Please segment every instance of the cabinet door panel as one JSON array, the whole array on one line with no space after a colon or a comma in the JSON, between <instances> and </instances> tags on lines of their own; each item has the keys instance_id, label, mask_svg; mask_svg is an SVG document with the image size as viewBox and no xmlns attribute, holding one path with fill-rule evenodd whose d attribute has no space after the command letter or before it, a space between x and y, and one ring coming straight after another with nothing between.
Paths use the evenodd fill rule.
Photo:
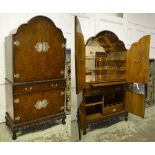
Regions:
<instances>
[{"instance_id":1,"label":"cabinet door panel","mask_svg":"<svg viewBox=\"0 0 155 155\"><path fill-rule=\"evenodd\" d=\"M134 43L128 51L127 54L127 72L126 76L127 82L132 83L140 83L147 84L148 82L148 71L149 59L150 41L150 37L151 36L147 35L143 37L142 37L138 42ZM125 99L125 103L126 111L132 113L141 117L144 117L145 109L145 95L139 94L132 92L126 92Z\"/></svg>"},{"instance_id":2,"label":"cabinet door panel","mask_svg":"<svg viewBox=\"0 0 155 155\"><path fill-rule=\"evenodd\" d=\"M131 92L126 92L125 95L125 109L126 111L141 117L144 117L145 109L145 95L133 93Z\"/></svg>"},{"instance_id":3,"label":"cabinet door panel","mask_svg":"<svg viewBox=\"0 0 155 155\"><path fill-rule=\"evenodd\" d=\"M138 41L139 42L134 43L128 51L127 54L127 74L126 76L127 82L131 82L131 83L135 82L139 83L143 83L147 84L148 80L148 71L149 59L150 41L150 36L148 35L143 37Z\"/></svg>"},{"instance_id":4,"label":"cabinet door panel","mask_svg":"<svg viewBox=\"0 0 155 155\"><path fill-rule=\"evenodd\" d=\"M41 22L41 33L43 46L42 59L42 75L43 75L45 80L48 79L53 79L64 78L65 72L65 47L66 41L61 30L57 28L53 22L50 19L46 18L42 18L40 22Z\"/></svg>"},{"instance_id":5,"label":"cabinet door panel","mask_svg":"<svg viewBox=\"0 0 155 155\"><path fill-rule=\"evenodd\" d=\"M37 52L37 46L38 48L40 47L39 42L41 41L40 28L40 20L37 19L39 18L34 18L31 22L31 19L28 23L28 24L21 25L18 29L16 34L14 34L13 38L14 56L14 82L25 82L37 80L41 80L42 79L42 75L40 70L41 62L41 54L38 50Z\"/></svg>"},{"instance_id":6,"label":"cabinet door panel","mask_svg":"<svg viewBox=\"0 0 155 155\"><path fill-rule=\"evenodd\" d=\"M48 115L52 115L57 114L63 112L64 112L65 106L64 108L65 98L65 89L52 89L54 90L45 91L47 90L43 91L42 100L47 100L49 104L48 103L48 108L46 110L46 114Z\"/></svg>"},{"instance_id":7,"label":"cabinet door panel","mask_svg":"<svg viewBox=\"0 0 155 155\"><path fill-rule=\"evenodd\" d=\"M38 93L31 93L19 95L14 96L14 101L13 101L14 106L15 120L14 118L15 122L15 123L19 123L33 120L40 118L46 114L46 110L45 108L39 109L36 108L39 103L40 100L41 102L41 92Z\"/></svg>"},{"instance_id":8,"label":"cabinet door panel","mask_svg":"<svg viewBox=\"0 0 155 155\"><path fill-rule=\"evenodd\" d=\"M77 94L81 92L84 89L85 85L85 52L84 39L81 29L80 23L77 17L75 17L75 58L76 74L76 92Z\"/></svg>"}]
</instances>

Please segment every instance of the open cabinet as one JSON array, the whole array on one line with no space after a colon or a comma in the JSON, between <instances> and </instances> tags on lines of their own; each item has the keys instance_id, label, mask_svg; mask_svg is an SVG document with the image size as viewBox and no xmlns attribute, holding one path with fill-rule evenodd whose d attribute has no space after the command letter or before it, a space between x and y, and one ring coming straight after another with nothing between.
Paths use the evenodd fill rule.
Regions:
<instances>
[{"instance_id":1,"label":"open cabinet","mask_svg":"<svg viewBox=\"0 0 155 155\"><path fill-rule=\"evenodd\" d=\"M82 103L78 106L78 119L79 131L83 130L83 134L86 134L86 129L88 125L92 125L102 121L107 121L117 117L124 116L126 121L128 118L128 112L132 113L139 116L144 117L145 103L146 94L145 91L148 80L149 51L150 43L150 36L148 35L144 36L137 42L133 44L129 50L127 50L124 44L113 32L109 31L102 31L95 36L88 39L88 40L84 46L84 38L81 29L80 23L77 17L75 17L75 49L76 53L75 57L76 61L76 82L77 94L82 91L83 93L83 99Z\"/></svg>"}]
</instances>

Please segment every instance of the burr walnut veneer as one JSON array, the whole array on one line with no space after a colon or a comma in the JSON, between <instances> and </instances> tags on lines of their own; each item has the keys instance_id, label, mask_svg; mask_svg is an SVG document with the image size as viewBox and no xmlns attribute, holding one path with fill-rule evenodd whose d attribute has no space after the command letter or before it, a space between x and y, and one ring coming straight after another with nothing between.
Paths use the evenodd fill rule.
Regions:
<instances>
[{"instance_id":1,"label":"burr walnut veneer","mask_svg":"<svg viewBox=\"0 0 155 155\"><path fill-rule=\"evenodd\" d=\"M16 139L16 133L17 131L49 123L58 119L62 119L62 123L65 124L65 82L66 84L65 75L65 48L66 40L63 35L62 31L58 28L55 25L49 18L42 16L38 16L33 18L26 24L19 26L15 34L11 35L6 38L6 50L5 54L6 62L6 91L7 99L6 97L7 106L6 119L6 123L11 129L13 133L13 139Z\"/></svg>"},{"instance_id":2,"label":"burr walnut veneer","mask_svg":"<svg viewBox=\"0 0 155 155\"><path fill-rule=\"evenodd\" d=\"M146 94L145 90L148 82L148 70L149 58L150 36L148 35L144 36L137 42L132 45L128 51L124 44L113 32L109 31L102 31L95 36L88 39L84 47L84 38L81 29L80 23L77 17L75 19L75 30L76 66L76 82L77 94L83 91L83 100L78 109L78 116L79 132L82 128L84 134L86 134L86 128L90 125L96 124L97 122L108 121L120 116L125 116L125 120L127 120L128 112L135 114L139 116L144 117L145 102Z\"/></svg>"}]
</instances>

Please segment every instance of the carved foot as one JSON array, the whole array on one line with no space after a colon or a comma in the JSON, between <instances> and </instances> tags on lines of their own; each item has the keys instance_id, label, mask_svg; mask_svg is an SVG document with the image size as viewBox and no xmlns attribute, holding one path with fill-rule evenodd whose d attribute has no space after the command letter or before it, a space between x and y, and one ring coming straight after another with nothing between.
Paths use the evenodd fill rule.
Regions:
<instances>
[{"instance_id":1,"label":"carved foot","mask_svg":"<svg viewBox=\"0 0 155 155\"><path fill-rule=\"evenodd\" d=\"M5 126L9 126L7 120L5 124L7 125Z\"/></svg>"},{"instance_id":2,"label":"carved foot","mask_svg":"<svg viewBox=\"0 0 155 155\"><path fill-rule=\"evenodd\" d=\"M86 129L87 128L83 129L83 135L86 135Z\"/></svg>"},{"instance_id":3,"label":"carved foot","mask_svg":"<svg viewBox=\"0 0 155 155\"><path fill-rule=\"evenodd\" d=\"M125 121L128 121L128 115L125 115Z\"/></svg>"},{"instance_id":4,"label":"carved foot","mask_svg":"<svg viewBox=\"0 0 155 155\"><path fill-rule=\"evenodd\" d=\"M66 123L65 118L62 119L62 124L65 125Z\"/></svg>"},{"instance_id":5,"label":"carved foot","mask_svg":"<svg viewBox=\"0 0 155 155\"><path fill-rule=\"evenodd\" d=\"M15 140L16 140L17 137L16 132L13 132L12 139Z\"/></svg>"}]
</instances>

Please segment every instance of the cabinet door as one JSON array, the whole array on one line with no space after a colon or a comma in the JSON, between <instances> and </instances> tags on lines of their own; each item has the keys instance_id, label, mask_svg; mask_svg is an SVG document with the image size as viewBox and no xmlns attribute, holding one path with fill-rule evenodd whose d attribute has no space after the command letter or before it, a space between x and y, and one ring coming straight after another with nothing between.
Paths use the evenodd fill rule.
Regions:
<instances>
[{"instance_id":1,"label":"cabinet door","mask_svg":"<svg viewBox=\"0 0 155 155\"><path fill-rule=\"evenodd\" d=\"M81 29L80 23L77 17L75 17L75 59L76 75L76 93L78 94L84 89L85 85L85 52L84 39Z\"/></svg>"},{"instance_id":2,"label":"cabinet door","mask_svg":"<svg viewBox=\"0 0 155 155\"><path fill-rule=\"evenodd\" d=\"M139 40L139 41L133 44L127 52L127 72L126 76L127 82L134 83L132 82L143 83L147 84L148 80L148 72L149 60L150 42L150 36L148 35L143 37Z\"/></svg>"},{"instance_id":3,"label":"cabinet door","mask_svg":"<svg viewBox=\"0 0 155 155\"><path fill-rule=\"evenodd\" d=\"M15 123L18 123L25 122L37 119L42 117L45 116L46 112L45 110L47 105L46 104L45 102L44 107L42 106L43 104L41 102L42 98L41 89L41 85L37 85L37 89L35 90L32 89L32 92L31 89L35 86L31 86L31 85L29 86L25 86L25 89L23 89L23 86L18 86L15 88L14 89L15 92L13 100L14 108L14 119Z\"/></svg>"},{"instance_id":4,"label":"cabinet door","mask_svg":"<svg viewBox=\"0 0 155 155\"><path fill-rule=\"evenodd\" d=\"M132 83L140 83L147 84L148 80L148 71L149 59L150 41L150 36L148 35L143 37L138 41L139 42L134 43L128 51L127 54L127 72L126 76L127 82ZM126 92L125 97L126 110L129 112L139 116L144 117L145 109L145 94L138 94L134 92Z\"/></svg>"},{"instance_id":5,"label":"cabinet door","mask_svg":"<svg viewBox=\"0 0 155 155\"><path fill-rule=\"evenodd\" d=\"M65 39L61 30L55 26L55 24L48 18L41 18L40 22L41 24L41 33L43 46L42 59L42 75L44 76L44 80L51 79L55 79L64 78L65 72L65 51L66 39Z\"/></svg>"},{"instance_id":6,"label":"cabinet door","mask_svg":"<svg viewBox=\"0 0 155 155\"><path fill-rule=\"evenodd\" d=\"M42 94L42 101L44 101L44 100L48 102L48 107L46 109L46 115L54 115L64 112L65 108L65 89L61 89L57 88L59 89L48 90L44 90Z\"/></svg>"},{"instance_id":7,"label":"cabinet door","mask_svg":"<svg viewBox=\"0 0 155 155\"><path fill-rule=\"evenodd\" d=\"M40 41L41 43L40 26L40 20L36 17L31 20L26 24L21 25L18 29L16 33L16 34L13 35L13 44L14 58L13 56L14 62L14 82L26 82L30 81L41 80L42 78L41 69L40 71L41 61L41 51L40 53L41 48Z\"/></svg>"}]
</instances>

